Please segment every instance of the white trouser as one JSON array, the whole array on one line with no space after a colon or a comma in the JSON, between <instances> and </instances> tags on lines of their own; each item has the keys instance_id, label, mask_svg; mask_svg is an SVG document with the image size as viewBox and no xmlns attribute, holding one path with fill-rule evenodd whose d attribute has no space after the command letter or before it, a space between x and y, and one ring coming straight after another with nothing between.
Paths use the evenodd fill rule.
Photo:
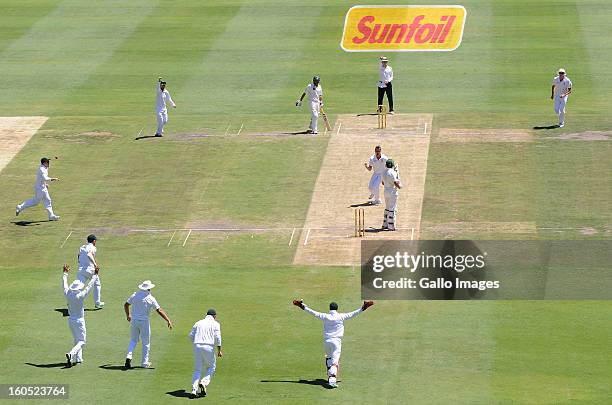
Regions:
<instances>
[{"instance_id":1,"label":"white trouser","mask_svg":"<svg viewBox=\"0 0 612 405\"><path fill-rule=\"evenodd\" d=\"M27 208L38 205L42 201L44 208L47 210L49 218L50 219L55 216L52 208L52 204L50 196L47 188L40 189L35 187L34 190L34 197L18 205L20 211Z\"/></svg>"},{"instance_id":2,"label":"white trouser","mask_svg":"<svg viewBox=\"0 0 612 405\"><path fill-rule=\"evenodd\" d=\"M164 127L165 125L168 121L168 117L167 110L162 110L164 111L158 111L156 115L157 115L157 122L158 124L156 134L163 134Z\"/></svg>"},{"instance_id":3,"label":"white trouser","mask_svg":"<svg viewBox=\"0 0 612 405\"><path fill-rule=\"evenodd\" d=\"M192 382L192 389L196 390L201 379L203 386L208 386L216 368L216 364L215 349L214 345L202 344L193 344L194 354L194 370ZM206 369L203 379L202 376L204 359L206 363Z\"/></svg>"},{"instance_id":4,"label":"white trouser","mask_svg":"<svg viewBox=\"0 0 612 405\"><path fill-rule=\"evenodd\" d=\"M75 319L69 318L68 322L74 341L74 347L70 350L69 354L71 358L78 362L82 362L83 360L82 348L86 343L86 329L85 322L84 318Z\"/></svg>"},{"instance_id":5,"label":"white trouser","mask_svg":"<svg viewBox=\"0 0 612 405\"><path fill-rule=\"evenodd\" d=\"M395 230L396 224L396 214L397 202L398 194L396 190L390 191L388 192L386 188L384 193L385 201L385 206L383 226L391 230Z\"/></svg>"},{"instance_id":6,"label":"white trouser","mask_svg":"<svg viewBox=\"0 0 612 405\"><path fill-rule=\"evenodd\" d=\"M324 341L327 371L329 382L335 382L338 374L342 343L340 338L329 338Z\"/></svg>"},{"instance_id":7,"label":"white trouser","mask_svg":"<svg viewBox=\"0 0 612 405\"><path fill-rule=\"evenodd\" d=\"M101 303L101 283L99 275L98 277L94 282L94 288L93 292L94 302L97 305ZM77 279L86 285L91 279L93 275L86 271L79 271L77 274Z\"/></svg>"},{"instance_id":8,"label":"white trouser","mask_svg":"<svg viewBox=\"0 0 612 405\"><path fill-rule=\"evenodd\" d=\"M371 177L368 187L368 188L370 192L374 197L374 201L379 202L380 202L380 185L382 181L382 175L383 174L374 172Z\"/></svg>"},{"instance_id":9,"label":"white trouser","mask_svg":"<svg viewBox=\"0 0 612 405\"><path fill-rule=\"evenodd\" d=\"M142 365L145 366L145 364L149 362L150 344L150 325L149 320L138 320L132 319L131 324L131 337L126 356L127 359L132 359L132 354L140 338L142 342Z\"/></svg>"},{"instance_id":10,"label":"white trouser","mask_svg":"<svg viewBox=\"0 0 612 405\"><path fill-rule=\"evenodd\" d=\"M311 114L311 119L309 128L314 132L318 132L317 127L318 129L318 118L320 109L320 105L318 101L311 101L309 103Z\"/></svg>"},{"instance_id":11,"label":"white trouser","mask_svg":"<svg viewBox=\"0 0 612 405\"><path fill-rule=\"evenodd\" d=\"M554 110L557 115L558 115L559 119L559 124L564 124L565 108L567 101L567 96L563 97L555 96L554 103Z\"/></svg>"}]
</instances>

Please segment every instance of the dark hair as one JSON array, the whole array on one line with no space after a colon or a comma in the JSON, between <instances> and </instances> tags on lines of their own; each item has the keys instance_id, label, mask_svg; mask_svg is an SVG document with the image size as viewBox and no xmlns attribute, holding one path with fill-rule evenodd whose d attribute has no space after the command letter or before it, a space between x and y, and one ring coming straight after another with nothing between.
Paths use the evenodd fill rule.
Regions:
<instances>
[{"instance_id":1,"label":"dark hair","mask_svg":"<svg viewBox=\"0 0 612 405\"><path fill-rule=\"evenodd\" d=\"M43 157L43 159L42 157L40 161L42 163L40 164L47 163L49 162L49 159L45 157Z\"/></svg>"},{"instance_id":2,"label":"dark hair","mask_svg":"<svg viewBox=\"0 0 612 405\"><path fill-rule=\"evenodd\" d=\"M97 237L93 234L91 234L87 236L87 241L88 243L92 243L93 241L97 240Z\"/></svg>"},{"instance_id":3,"label":"dark hair","mask_svg":"<svg viewBox=\"0 0 612 405\"><path fill-rule=\"evenodd\" d=\"M337 310L338 308L338 304L335 302L331 302L329 306L330 310Z\"/></svg>"},{"instance_id":4,"label":"dark hair","mask_svg":"<svg viewBox=\"0 0 612 405\"><path fill-rule=\"evenodd\" d=\"M207 314L208 315L216 316L216 314L217 314L215 309L211 308L212 309L208 309Z\"/></svg>"}]
</instances>

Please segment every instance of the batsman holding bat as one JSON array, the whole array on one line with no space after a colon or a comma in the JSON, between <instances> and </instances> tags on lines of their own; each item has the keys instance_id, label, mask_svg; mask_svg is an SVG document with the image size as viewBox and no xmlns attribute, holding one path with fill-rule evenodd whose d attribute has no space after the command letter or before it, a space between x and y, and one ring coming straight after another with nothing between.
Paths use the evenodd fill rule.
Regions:
<instances>
[{"instance_id":1,"label":"batsman holding bat","mask_svg":"<svg viewBox=\"0 0 612 405\"><path fill-rule=\"evenodd\" d=\"M329 306L330 313L321 313L313 310L304 304L302 300L293 300L294 305L324 322L324 346L326 359L325 359L327 370L329 388L338 388L337 379L339 371L339 363L344 332L344 321L353 318L373 305L374 301L364 301L362 306L354 311L349 313L338 313L338 304L332 301Z\"/></svg>"},{"instance_id":2,"label":"batsman holding bat","mask_svg":"<svg viewBox=\"0 0 612 405\"><path fill-rule=\"evenodd\" d=\"M382 230L395 231L396 229L396 222L397 200L399 194L399 190L403 187L399 177L399 170L392 159L387 159L386 164L387 168L382 177L382 181L384 186L385 208Z\"/></svg>"},{"instance_id":3,"label":"batsman holding bat","mask_svg":"<svg viewBox=\"0 0 612 405\"><path fill-rule=\"evenodd\" d=\"M310 124L307 133L318 134L318 118L323 102L322 96L323 92L320 83L320 76L314 76L312 83L309 83L306 87L300 98L296 101L295 106L300 107L303 99L307 94L311 115Z\"/></svg>"}]
</instances>

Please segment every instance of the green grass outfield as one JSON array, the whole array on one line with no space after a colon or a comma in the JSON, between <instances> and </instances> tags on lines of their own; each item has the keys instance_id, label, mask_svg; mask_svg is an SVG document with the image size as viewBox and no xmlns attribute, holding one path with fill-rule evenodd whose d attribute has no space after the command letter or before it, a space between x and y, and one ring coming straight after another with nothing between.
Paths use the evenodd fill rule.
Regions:
<instances>
[{"instance_id":1,"label":"green grass outfield","mask_svg":"<svg viewBox=\"0 0 612 405\"><path fill-rule=\"evenodd\" d=\"M329 115L370 112L375 102L378 54L347 54L338 49L348 1L168 1L1 0L0 27L1 116L45 115L51 118L0 174L0 302L3 313L0 334L0 383L69 383L71 403L171 403L183 400L167 393L189 388L193 366L188 331L210 306L218 309L225 347L206 401L256 403L532 403L606 403L611 396L612 367L607 355L611 336L610 302L381 302L346 325L339 390L327 390L318 385L298 383L323 378L322 324L289 305L298 296L319 310L335 299L345 311L359 306L359 273L353 268L293 267L289 231L224 234L194 232L182 247L186 233L178 231L169 247L171 232L148 234L129 232L140 228L178 229L194 223L200 227L290 228L302 226L328 137L254 137L251 133L303 130L309 121L305 106L299 111L292 105L314 73L321 75ZM612 150L610 141L567 141L540 139L566 133L610 130L612 53L610 47L612 4L602 1L469 1L460 3L469 11L462 45L455 52L390 54L398 112L434 113L434 135L438 128L525 128L556 123L550 99L550 83L556 68L565 67L574 85L564 129L536 132L537 142L516 145L431 143L423 215L424 222L481 221L532 221L539 228L573 228L563 231L540 230L534 237L542 239L610 239ZM61 362L72 341L66 321L57 310L66 306L60 288L62 263L75 264L76 251L90 230L98 234L105 310L86 313L88 336L84 364L75 368L37 367ZM152 318L152 370L117 371L99 366L123 364L130 330L121 305L144 278L156 282L155 296L176 324L171 332L155 314ZM30 196L38 159L44 155L59 156L49 171L63 181L52 184L51 195L61 222L15 226L14 206ZM179 108L171 111L167 138L133 141L140 131L150 135L155 127L153 90L157 76L163 75ZM26 210L18 220L46 220L43 208ZM220 135L230 135L179 141L172 133L199 133ZM94 138L78 134L94 131L110 132L115 136ZM582 228L593 228L596 234L581 234Z\"/></svg>"}]
</instances>

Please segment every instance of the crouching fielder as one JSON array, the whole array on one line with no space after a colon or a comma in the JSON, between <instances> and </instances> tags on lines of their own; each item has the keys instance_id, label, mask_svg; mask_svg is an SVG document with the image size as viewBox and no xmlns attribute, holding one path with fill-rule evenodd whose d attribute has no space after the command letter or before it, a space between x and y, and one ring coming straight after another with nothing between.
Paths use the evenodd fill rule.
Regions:
<instances>
[{"instance_id":1,"label":"crouching fielder","mask_svg":"<svg viewBox=\"0 0 612 405\"><path fill-rule=\"evenodd\" d=\"M74 339L74 346L69 352L65 354L66 358L66 367L72 367L72 364L83 362L83 353L82 349L86 342L86 328L84 316L84 300L91 290L98 276L98 269L96 269L90 281L85 286L80 280L74 280L69 287L67 283L68 273L71 269L66 263L63 267L62 283L64 295L67 301L69 314L68 323Z\"/></svg>"},{"instance_id":2,"label":"crouching fielder","mask_svg":"<svg viewBox=\"0 0 612 405\"><path fill-rule=\"evenodd\" d=\"M398 190L402 188L402 185L400 181L399 176L395 168L395 162L391 159L387 159L386 164L387 168L382 177L384 187L385 205L384 217L382 230L396 231L396 212L397 206Z\"/></svg>"},{"instance_id":3,"label":"crouching fielder","mask_svg":"<svg viewBox=\"0 0 612 405\"><path fill-rule=\"evenodd\" d=\"M341 352L341 343L344 333L344 321L356 316L374 304L374 301L364 301L362 307L350 313L341 313L337 312L338 304L332 301L329 306L330 313L321 313L313 310L304 304L302 300L294 300L293 304L301 308L306 312L316 317L324 322L324 338L325 360L327 369L328 383L331 388L337 388L337 378L339 370L339 364Z\"/></svg>"},{"instance_id":4,"label":"crouching fielder","mask_svg":"<svg viewBox=\"0 0 612 405\"><path fill-rule=\"evenodd\" d=\"M210 383L216 368L215 345L217 348L217 356L222 358L221 336L220 325L216 318L216 310L212 308L208 310L205 318L195 323L189 335L190 340L193 344L194 354L194 371L192 381L191 399L199 396L206 396L207 392L207 387ZM202 379L203 367L203 361L206 361L206 370Z\"/></svg>"},{"instance_id":5,"label":"crouching fielder","mask_svg":"<svg viewBox=\"0 0 612 405\"><path fill-rule=\"evenodd\" d=\"M128 369L132 367L131 363L133 352L139 340L142 339L142 368L148 368L152 367L149 361L150 345L150 331L149 314L150 310L154 308L158 313L167 323L168 328L172 329L173 325L168 316L149 291L156 286L150 280L146 280L138 286L140 291L134 292L127 300L124 306L127 321L131 323L131 337L128 348L124 368ZM132 306L132 313L130 316L130 306Z\"/></svg>"}]
</instances>

